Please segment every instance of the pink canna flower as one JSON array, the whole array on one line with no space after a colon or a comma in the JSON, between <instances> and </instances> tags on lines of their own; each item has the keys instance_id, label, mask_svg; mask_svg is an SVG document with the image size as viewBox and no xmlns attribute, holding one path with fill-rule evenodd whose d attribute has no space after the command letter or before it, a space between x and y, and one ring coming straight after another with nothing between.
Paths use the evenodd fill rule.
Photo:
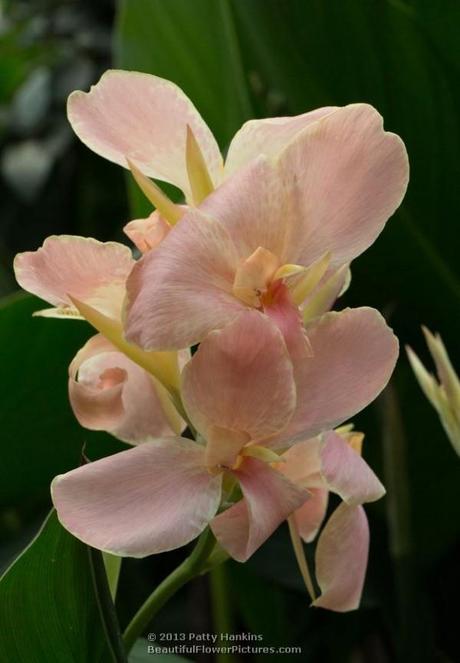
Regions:
<instances>
[{"instance_id":1,"label":"pink canna flower","mask_svg":"<svg viewBox=\"0 0 460 663\"><path fill-rule=\"evenodd\" d=\"M231 176L203 201L198 209L189 209L158 246L138 262L128 278L126 337L147 350L165 350L186 347L201 341L212 329L224 327L250 307L263 311L282 329L292 356L309 355L310 349L303 328L301 306L306 308L305 318L310 319L319 310L316 302L312 309L310 299L317 287L336 279L336 295L343 284L347 265L373 242L400 203L406 189L408 177L407 155L402 140L382 129L382 117L369 105L356 104L316 115L282 147L277 137L275 152L269 150L247 162L239 161ZM266 125L276 133L283 125L281 121ZM236 147L230 146L229 163L234 163Z\"/></svg>"},{"instance_id":2,"label":"pink canna flower","mask_svg":"<svg viewBox=\"0 0 460 663\"><path fill-rule=\"evenodd\" d=\"M320 537L317 555L317 580L324 593L316 604L341 611L356 607L361 591L367 558L368 530L360 504L382 496L384 489L358 453L340 436L329 431L367 405L386 385L397 357L397 341L377 311L364 308L325 315L310 327L311 355L293 363L283 336L276 325L259 311L246 311L222 330L211 332L182 372L182 398L191 423L198 432L197 442L179 437L161 438L77 469L54 479L52 489L53 500L62 524L77 537L95 547L120 555L140 557L182 546L196 537L209 523L218 541L233 558L244 562L286 518L295 512L301 534L307 539L314 535L324 517L325 491L334 490L345 502L333 515ZM243 497L233 504L235 483Z\"/></svg>"},{"instance_id":3,"label":"pink canna flower","mask_svg":"<svg viewBox=\"0 0 460 663\"><path fill-rule=\"evenodd\" d=\"M310 124L334 111L335 107L321 108L299 116L248 121L235 135L229 147L225 165L216 141L197 109L180 88L170 81L148 74L130 71L111 70L104 73L99 82L87 93L75 90L68 99L68 118L75 132L86 145L98 154L126 168L133 168L147 195L160 196L159 203L168 219L174 210L161 192L154 192L146 176L173 184L183 192L188 205L197 205L226 179L260 154L275 157L289 141Z\"/></svg>"},{"instance_id":4,"label":"pink canna flower","mask_svg":"<svg viewBox=\"0 0 460 663\"><path fill-rule=\"evenodd\" d=\"M69 397L74 414L82 426L92 430L105 430L126 443L139 444L161 437L181 433L186 425L173 407L166 391L156 382L148 372L121 352L111 343L101 335L96 335L90 339L74 358L69 367ZM179 359L189 359L189 353L183 350Z\"/></svg>"},{"instance_id":5,"label":"pink canna flower","mask_svg":"<svg viewBox=\"0 0 460 663\"><path fill-rule=\"evenodd\" d=\"M35 315L68 319L86 319L114 345L123 353L157 379L156 388L161 389L160 383L175 396L178 392L180 372L177 353L146 353L126 341L123 336L122 323L122 309L126 293L126 281L135 263L130 248L115 242L101 242L96 239L64 235L48 237L38 250L21 253L16 256L14 264L16 279L21 287L50 303L54 307L38 311Z\"/></svg>"}]
</instances>

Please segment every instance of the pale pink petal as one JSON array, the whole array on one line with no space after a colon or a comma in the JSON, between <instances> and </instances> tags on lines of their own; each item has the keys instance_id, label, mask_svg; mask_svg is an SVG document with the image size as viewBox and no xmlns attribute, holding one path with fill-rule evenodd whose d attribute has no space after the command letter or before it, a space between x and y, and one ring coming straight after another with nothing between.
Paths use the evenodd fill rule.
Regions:
<instances>
[{"instance_id":1,"label":"pale pink petal","mask_svg":"<svg viewBox=\"0 0 460 663\"><path fill-rule=\"evenodd\" d=\"M91 546L121 556L141 557L177 548L186 544L200 534L217 511L221 494L221 476L211 476L204 467L204 449L190 440L169 437L147 443L89 464L55 478L52 484L52 497L60 522L76 537Z\"/></svg>"},{"instance_id":2,"label":"pale pink petal","mask_svg":"<svg viewBox=\"0 0 460 663\"><path fill-rule=\"evenodd\" d=\"M294 512L294 518L300 537L307 543L314 540L326 515L329 493L328 489L316 488L309 488L310 497L301 507Z\"/></svg>"},{"instance_id":3,"label":"pale pink petal","mask_svg":"<svg viewBox=\"0 0 460 663\"><path fill-rule=\"evenodd\" d=\"M341 612L349 611L358 608L360 602L367 566L369 543L369 531L367 519L364 510L361 506L349 506L345 504L341 504L332 515L319 538L315 556L316 562L316 577L322 593L320 597L313 602L314 606Z\"/></svg>"},{"instance_id":4,"label":"pale pink petal","mask_svg":"<svg viewBox=\"0 0 460 663\"><path fill-rule=\"evenodd\" d=\"M74 131L87 146L98 154L127 168L127 157L147 176L175 184L185 193L187 198L191 196L185 161L187 125L190 126L203 154L212 180L216 186L221 179L222 161L218 146L212 134L193 104L174 83L152 75L143 73L112 70L105 73L97 84L92 87L89 93L78 91L71 94L68 101L68 117Z\"/></svg>"},{"instance_id":5,"label":"pale pink petal","mask_svg":"<svg viewBox=\"0 0 460 663\"><path fill-rule=\"evenodd\" d=\"M81 425L92 430L106 430L121 440L134 444L142 443L155 438L174 434L163 408L158 394L157 387L152 376L118 350L102 336L98 335L90 339L73 360L69 368L69 391L70 401L74 412Z\"/></svg>"},{"instance_id":6,"label":"pale pink petal","mask_svg":"<svg viewBox=\"0 0 460 663\"><path fill-rule=\"evenodd\" d=\"M281 434L270 440L270 445L281 447L296 440L312 437L323 431L331 430L360 411L376 398L386 385L394 368L398 354L398 341L379 313L374 309L364 307L355 309L346 309L340 313L334 312L325 314L307 330L313 356L298 362L294 366L297 389L297 407L289 424Z\"/></svg>"},{"instance_id":7,"label":"pale pink petal","mask_svg":"<svg viewBox=\"0 0 460 663\"><path fill-rule=\"evenodd\" d=\"M232 174L251 160L262 154L271 157L276 157L289 143L295 136L307 126L335 110L337 107L323 107L300 115L289 117L280 117L247 121L233 138L230 144L225 164L225 176Z\"/></svg>"},{"instance_id":8,"label":"pale pink petal","mask_svg":"<svg viewBox=\"0 0 460 663\"><path fill-rule=\"evenodd\" d=\"M141 253L145 253L151 250L160 244L167 235L171 229L170 225L159 213L155 211L146 218L142 219L136 219L131 221L124 226L123 231L135 245Z\"/></svg>"},{"instance_id":9,"label":"pale pink petal","mask_svg":"<svg viewBox=\"0 0 460 663\"><path fill-rule=\"evenodd\" d=\"M244 498L228 509L214 518L211 523L211 528L221 546L235 559L242 562L247 560L291 513L301 506L308 498L308 492L294 485L279 472L265 463L254 458L245 458L240 468L233 473L239 481Z\"/></svg>"},{"instance_id":10,"label":"pale pink petal","mask_svg":"<svg viewBox=\"0 0 460 663\"><path fill-rule=\"evenodd\" d=\"M296 397L292 365L282 336L277 328L266 316L255 310L248 310L220 331L211 332L202 343L190 362L185 366L182 376L182 394L185 408L196 427L205 435L209 426L216 426L246 433L253 439L263 438L280 430L287 424L295 407Z\"/></svg>"},{"instance_id":11,"label":"pale pink petal","mask_svg":"<svg viewBox=\"0 0 460 663\"><path fill-rule=\"evenodd\" d=\"M294 200L289 189L293 185L284 182L276 165L266 157L261 156L240 169L204 200L200 207L202 211L219 221L225 228L237 248L240 261L245 260L260 247L274 254L279 260L280 265L294 261L290 260L292 242L303 245L302 237L299 233L300 221L293 206Z\"/></svg>"},{"instance_id":12,"label":"pale pink petal","mask_svg":"<svg viewBox=\"0 0 460 663\"><path fill-rule=\"evenodd\" d=\"M293 238L289 262L308 265L319 258L327 251L331 251L331 267L348 263L372 244L401 202L407 187L409 171L407 155L403 142L397 135L383 131L382 117L374 108L365 104L353 104L334 111L307 127L281 154L278 161L279 177L289 184L292 198L292 210L297 220L297 233Z\"/></svg>"},{"instance_id":13,"label":"pale pink petal","mask_svg":"<svg viewBox=\"0 0 460 663\"><path fill-rule=\"evenodd\" d=\"M336 493L349 505L355 505L380 499L385 493L385 489L377 477L361 456L339 435L332 430L324 435L323 441L320 452L321 462L321 472L329 489Z\"/></svg>"},{"instance_id":14,"label":"pale pink petal","mask_svg":"<svg viewBox=\"0 0 460 663\"><path fill-rule=\"evenodd\" d=\"M270 302L264 307L264 311L269 318L273 321L280 330L283 336L292 360L295 362L311 355L311 348L303 323L302 317L299 309L292 301L290 297L288 287L280 281L273 284Z\"/></svg>"},{"instance_id":15,"label":"pale pink petal","mask_svg":"<svg viewBox=\"0 0 460 663\"><path fill-rule=\"evenodd\" d=\"M280 463L278 468L289 480L297 485L308 489L310 497L294 514L298 532L304 541L309 542L314 539L325 517L328 503L328 490L320 473L321 469L321 461L320 452L322 445L320 437L316 437L309 440L297 443L288 449L282 456L284 462Z\"/></svg>"},{"instance_id":16,"label":"pale pink petal","mask_svg":"<svg viewBox=\"0 0 460 663\"><path fill-rule=\"evenodd\" d=\"M313 122L297 134L285 149L273 160L261 155L238 170L204 201L202 209L223 223L244 259L260 246L277 255L281 262L309 266L330 250L332 268L343 265L364 251L375 239L400 203L407 187L408 175L407 155L400 137L383 131L381 116L372 107L365 104L355 104L334 111Z\"/></svg>"},{"instance_id":17,"label":"pale pink petal","mask_svg":"<svg viewBox=\"0 0 460 663\"><path fill-rule=\"evenodd\" d=\"M197 210L191 210L172 230L157 249L147 254L136 264L127 282L128 293L126 337L146 349L175 349L190 346L200 341L210 330L222 327L229 323L247 307L232 295L233 280L238 260L233 243L223 227Z\"/></svg>"},{"instance_id":18,"label":"pale pink petal","mask_svg":"<svg viewBox=\"0 0 460 663\"><path fill-rule=\"evenodd\" d=\"M320 453L322 445L320 436L318 436L295 444L282 454L282 462L279 466L280 471L293 482L305 487L309 487L316 484L311 477L316 478L321 470L321 460ZM318 484L323 486L323 483Z\"/></svg>"},{"instance_id":19,"label":"pale pink petal","mask_svg":"<svg viewBox=\"0 0 460 663\"><path fill-rule=\"evenodd\" d=\"M21 253L16 256L14 265L16 278L21 287L56 306L73 306L68 295L92 306L101 312L115 318L119 318L125 291L126 280L135 263L127 246L113 242L100 242L94 239L75 236L62 235L48 237L41 248L36 251Z\"/></svg>"}]
</instances>

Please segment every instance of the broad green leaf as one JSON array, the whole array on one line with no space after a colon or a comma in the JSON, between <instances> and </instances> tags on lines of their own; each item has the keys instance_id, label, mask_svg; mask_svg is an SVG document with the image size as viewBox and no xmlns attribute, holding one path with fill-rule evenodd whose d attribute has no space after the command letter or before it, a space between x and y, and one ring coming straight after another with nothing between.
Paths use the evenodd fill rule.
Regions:
<instances>
[{"instance_id":1,"label":"broad green leaf","mask_svg":"<svg viewBox=\"0 0 460 663\"><path fill-rule=\"evenodd\" d=\"M98 455L104 455L114 450L113 439L106 435L83 430L75 419L68 403L67 386L67 367L74 355L93 332L85 322L35 318L31 317L33 312L43 307L43 302L29 295L19 294L4 300L0 305L0 345L2 353L0 399L0 428L2 436L2 461L0 465L0 506L16 506L36 501L49 495L49 483L55 475L69 470L79 465L81 450L85 442L97 441Z\"/></svg>"},{"instance_id":2,"label":"broad green leaf","mask_svg":"<svg viewBox=\"0 0 460 663\"><path fill-rule=\"evenodd\" d=\"M0 579L0 661L19 663L114 663L127 663L105 576L102 558L99 552L89 548L71 535L60 525L53 510L48 517L38 535Z\"/></svg>"},{"instance_id":3,"label":"broad green leaf","mask_svg":"<svg viewBox=\"0 0 460 663\"><path fill-rule=\"evenodd\" d=\"M166 2L162 0L120 0L115 45L115 62L122 68L143 71L173 80L188 94L209 125L221 145L225 146L238 128L252 113L247 80L243 67L239 39L236 29L232 4L229 0L173 0Z\"/></svg>"}]
</instances>

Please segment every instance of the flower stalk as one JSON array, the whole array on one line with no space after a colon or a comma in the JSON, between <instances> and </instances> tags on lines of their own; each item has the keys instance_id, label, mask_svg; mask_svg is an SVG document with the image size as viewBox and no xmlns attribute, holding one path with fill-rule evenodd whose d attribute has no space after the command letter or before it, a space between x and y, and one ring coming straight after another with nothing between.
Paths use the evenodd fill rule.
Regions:
<instances>
[{"instance_id":1,"label":"flower stalk","mask_svg":"<svg viewBox=\"0 0 460 663\"><path fill-rule=\"evenodd\" d=\"M200 536L196 545L191 554L168 576L161 582L147 599L134 616L123 634L123 638L127 652L131 650L135 643L154 617L170 598L184 585L202 572L216 542L211 530L207 528Z\"/></svg>"}]
</instances>

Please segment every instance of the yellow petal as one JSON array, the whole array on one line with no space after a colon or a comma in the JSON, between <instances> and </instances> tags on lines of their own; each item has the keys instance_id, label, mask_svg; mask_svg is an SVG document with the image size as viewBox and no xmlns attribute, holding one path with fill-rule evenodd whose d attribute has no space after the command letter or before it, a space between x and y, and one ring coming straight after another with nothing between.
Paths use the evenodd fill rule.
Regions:
<instances>
[{"instance_id":1,"label":"yellow petal","mask_svg":"<svg viewBox=\"0 0 460 663\"><path fill-rule=\"evenodd\" d=\"M295 284L291 290L291 295L293 300L296 305L301 305L316 287L328 269L330 263L331 253L327 252L311 265L299 281Z\"/></svg>"},{"instance_id":2,"label":"yellow petal","mask_svg":"<svg viewBox=\"0 0 460 663\"><path fill-rule=\"evenodd\" d=\"M73 319L82 320L84 319L77 309L71 306L59 306L54 308L48 308L39 310L33 312L32 316L35 317L57 318L62 319Z\"/></svg>"},{"instance_id":3,"label":"yellow petal","mask_svg":"<svg viewBox=\"0 0 460 663\"><path fill-rule=\"evenodd\" d=\"M176 352L147 352L135 345L130 343L124 338L122 325L117 321L106 316L90 306L68 295L75 306L86 320L128 357L159 380L171 394L177 395L179 388L179 370Z\"/></svg>"},{"instance_id":4,"label":"yellow petal","mask_svg":"<svg viewBox=\"0 0 460 663\"><path fill-rule=\"evenodd\" d=\"M186 166L194 203L197 207L214 189L214 187L206 163L199 145L190 126L187 124L186 151Z\"/></svg>"},{"instance_id":5,"label":"yellow petal","mask_svg":"<svg viewBox=\"0 0 460 663\"><path fill-rule=\"evenodd\" d=\"M311 320L329 310L329 304L340 283L345 277L346 274L349 269L347 265L344 265L328 279L324 285L315 293L304 308L303 311L303 316L304 324L308 324Z\"/></svg>"},{"instance_id":6,"label":"yellow petal","mask_svg":"<svg viewBox=\"0 0 460 663\"><path fill-rule=\"evenodd\" d=\"M165 219L172 225L176 224L183 215L183 210L177 205L172 202L166 195L153 181L148 178L136 167L134 163L127 158L126 160L133 176L137 184L148 199Z\"/></svg>"},{"instance_id":7,"label":"yellow petal","mask_svg":"<svg viewBox=\"0 0 460 663\"><path fill-rule=\"evenodd\" d=\"M255 458L267 463L274 463L285 462L283 458L272 450L258 445L250 445L243 448L241 455L243 456L247 456Z\"/></svg>"}]
</instances>

